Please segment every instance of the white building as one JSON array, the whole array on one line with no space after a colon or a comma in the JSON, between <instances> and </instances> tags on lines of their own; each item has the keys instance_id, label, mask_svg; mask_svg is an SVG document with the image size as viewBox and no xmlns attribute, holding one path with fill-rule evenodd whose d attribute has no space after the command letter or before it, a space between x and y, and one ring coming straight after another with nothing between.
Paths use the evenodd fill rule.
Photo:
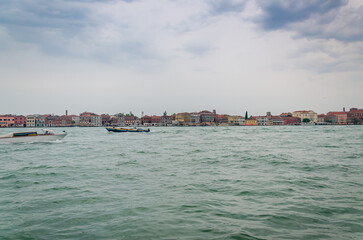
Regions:
<instances>
[{"instance_id":1,"label":"white building","mask_svg":"<svg viewBox=\"0 0 363 240\"><path fill-rule=\"evenodd\" d=\"M318 117L317 113L313 112L315 111L310 110L306 111L305 110L303 111L294 111L293 113L293 117L299 117L303 123L304 119L309 119L311 123L317 123L318 121Z\"/></svg>"}]
</instances>

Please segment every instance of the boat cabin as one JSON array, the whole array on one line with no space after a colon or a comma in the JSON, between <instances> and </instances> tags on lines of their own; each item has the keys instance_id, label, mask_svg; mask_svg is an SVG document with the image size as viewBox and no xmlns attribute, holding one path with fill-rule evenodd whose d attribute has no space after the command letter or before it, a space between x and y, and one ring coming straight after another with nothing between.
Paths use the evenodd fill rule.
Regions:
<instances>
[{"instance_id":1,"label":"boat cabin","mask_svg":"<svg viewBox=\"0 0 363 240\"><path fill-rule=\"evenodd\" d=\"M13 137L18 137L33 136L38 136L38 133L36 132L16 132L18 133L13 133Z\"/></svg>"}]
</instances>

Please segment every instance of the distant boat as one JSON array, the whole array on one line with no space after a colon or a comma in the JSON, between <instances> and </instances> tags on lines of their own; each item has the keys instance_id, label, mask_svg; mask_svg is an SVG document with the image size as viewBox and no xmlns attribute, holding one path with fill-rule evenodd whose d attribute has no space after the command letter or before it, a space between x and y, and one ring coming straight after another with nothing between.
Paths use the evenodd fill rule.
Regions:
<instances>
[{"instance_id":1,"label":"distant boat","mask_svg":"<svg viewBox=\"0 0 363 240\"><path fill-rule=\"evenodd\" d=\"M150 131L149 127L148 129L136 128L124 128L110 127L106 127L106 131L107 130L110 132L150 132Z\"/></svg>"},{"instance_id":2,"label":"distant boat","mask_svg":"<svg viewBox=\"0 0 363 240\"><path fill-rule=\"evenodd\" d=\"M4 135L0 136L0 143L6 143L37 142L46 142L60 140L64 138L67 134L66 132L56 134L51 130L43 130L42 128L43 133L39 134L35 131L23 132L19 132L11 133Z\"/></svg>"}]
</instances>

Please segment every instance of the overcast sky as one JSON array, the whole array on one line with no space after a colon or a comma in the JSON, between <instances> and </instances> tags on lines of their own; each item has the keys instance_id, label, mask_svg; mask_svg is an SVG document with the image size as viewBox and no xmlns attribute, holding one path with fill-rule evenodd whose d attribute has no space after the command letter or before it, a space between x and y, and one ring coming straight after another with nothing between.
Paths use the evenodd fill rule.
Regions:
<instances>
[{"instance_id":1,"label":"overcast sky","mask_svg":"<svg viewBox=\"0 0 363 240\"><path fill-rule=\"evenodd\" d=\"M69 113L76 114L86 111L111 114L131 111L135 114L161 114L166 110L169 114L174 113L216 109L220 113L244 115L246 109L254 116L270 111L275 115L289 111L311 109L319 113L351 107L363 108L363 1L359 0L153 0L106 1L86 0L0 0L0 114L9 113L17 114L48 113L63 114L67 108Z\"/></svg>"}]
</instances>

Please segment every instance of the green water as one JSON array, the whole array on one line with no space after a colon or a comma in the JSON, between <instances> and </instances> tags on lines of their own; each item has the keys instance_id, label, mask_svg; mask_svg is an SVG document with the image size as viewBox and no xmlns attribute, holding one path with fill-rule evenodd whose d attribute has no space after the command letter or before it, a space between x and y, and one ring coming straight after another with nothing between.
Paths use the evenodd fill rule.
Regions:
<instances>
[{"instance_id":1,"label":"green water","mask_svg":"<svg viewBox=\"0 0 363 240\"><path fill-rule=\"evenodd\" d=\"M0 239L208 239L363 239L363 126L279 126L275 127L168 127L152 128L150 133L109 133L103 128L59 128L54 131L66 130L69 134L63 141L50 143L0 144ZM0 129L1 134L24 129Z\"/></svg>"}]
</instances>

